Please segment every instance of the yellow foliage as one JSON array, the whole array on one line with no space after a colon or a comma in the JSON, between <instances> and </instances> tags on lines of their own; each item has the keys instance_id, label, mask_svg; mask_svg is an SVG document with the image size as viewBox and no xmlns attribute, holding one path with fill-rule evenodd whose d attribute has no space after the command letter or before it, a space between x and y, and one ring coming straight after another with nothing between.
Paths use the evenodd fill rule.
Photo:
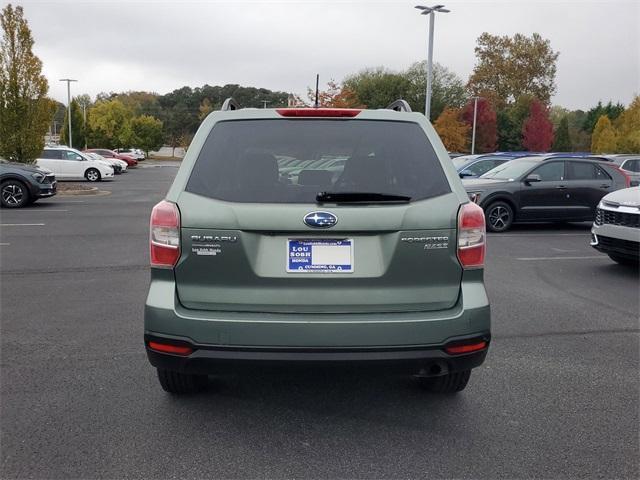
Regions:
<instances>
[{"instance_id":1,"label":"yellow foliage","mask_svg":"<svg viewBox=\"0 0 640 480\"><path fill-rule=\"evenodd\" d=\"M617 141L617 151L621 153L640 153L640 96L636 96L627 109L616 119Z\"/></svg>"},{"instance_id":2,"label":"yellow foliage","mask_svg":"<svg viewBox=\"0 0 640 480\"><path fill-rule=\"evenodd\" d=\"M470 128L466 123L460 120L460 109L446 108L435 122L434 126L441 139L448 151L455 152L461 152L466 150L468 141L468 135Z\"/></svg>"},{"instance_id":3,"label":"yellow foliage","mask_svg":"<svg viewBox=\"0 0 640 480\"><path fill-rule=\"evenodd\" d=\"M617 143L617 136L610 120L607 115L601 115L593 131L591 149L592 153L612 153L616 151Z\"/></svg>"}]
</instances>

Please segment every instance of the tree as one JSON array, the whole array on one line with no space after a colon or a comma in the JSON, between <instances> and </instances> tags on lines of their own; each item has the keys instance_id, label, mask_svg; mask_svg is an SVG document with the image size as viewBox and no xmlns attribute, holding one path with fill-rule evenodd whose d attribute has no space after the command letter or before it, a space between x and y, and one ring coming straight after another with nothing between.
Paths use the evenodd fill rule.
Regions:
<instances>
[{"instance_id":1,"label":"tree","mask_svg":"<svg viewBox=\"0 0 640 480\"><path fill-rule=\"evenodd\" d=\"M626 110L617 118L616 124L618 135L617 151L621 153L640 153L640 95L637 95Z\"/></svg>"},{"instance_id":2,"label":"tree","mask_svg":"<svg viewBox=\"0 0 640 480\"><path fill-rule=\"evenodd\" d=\"M614 105L610 100L605 106L600 100L597 105L586 112L586 117L583 122L582 129L589 133L593 132L596 124L602 115L606 115L611 121L615 120L624 110L624 106L619 103Z\"/></svg>"},{"instance_id":3,"label":"tree","mask_svg":"<svg viewBox=\"0 0 640 480\"><path fill-rule=\"evenodd\" d=\"M164 120L164 138L166 143L172 147L172 156L175 156L175 148L183 146L186 142L186 138L191 134L190 129L190 121L191 121L189 112L183 104L180 104L166 113Z\"/></svg>"},{"instance_id":4,"label":"tree","mask_svg":"<svg viewBox=\"0 0 640 480\"><path fill-rule=\"evenodd\" d=\"M354 93L359 101L371 109L384 108L394 101L401 98L407 98L411 88L410 81L403 74L392 72L382 67L371 69L365 69L354 75L346 77L343 83L344 86Z\"/></svg>"},{"instance_id":5,"label":"tree","mask_svg":"<svg viewBox=\"0 0 640 480\"><path fill-rule=\"evenodd\" d=\"M560 152L569 152L572 150L572 146L570 137L569 130L568 116L566 114L560 121L558 126L556 129L554 137L555 137L553 145L553 151Z\"/></svg>"},{"instance_id":6,"label":"tree","mask_svg":"<svg viewBox=\"0 0 640 480\"><path fill-rule=\"evenodd\" d=\"M601 115L597 122L593 132L591 148L592 153L611 153L615 151L617 146L617 140L616 133L609 118L605 115Z\"/></svg>"},{"instance_id":7,"label":"tree","mask_svg":"<svg viewBox=\"0 0 640 480\"><path fill-rule=\"evenodd\" d=\"M447 107L439 116L434 125L435 128L448 151L453 152L461 152L466 150L468 142L469 125L459 119L461 110Z\"/></svg>"},{"instance_id":8,"label":"tree","mask_svg":"<svg viewBox=\"0 0 640 480\"><path fill-rule=\"evenodd\" d=\"M503 108L499 111L497 116L499 145L500 151L523 151L522 138L523 123L529 114L531 105L535 99L529 94L519 95L513 103Z\"/></svg>"},{"instance_id":9,"label":"tree","mask_svg":"<svg viewBox=\"0 0 640 480\"><path fill-rule=\"evenodd\" d=\"M430 115L432 121L438 118L445 108L449 107L459 109L463 107L468 98L468 95L463 80L450 70L438 63L433 64L432 79L432 93ZM401 74L409 81L410 88L405 99L411 104L412 110L424 113L426 94L427 61L415 62L407 71Z\"/></svg>"},{"instance_id":10,"label":"tree","mask_svg":"<svg viewBox=\"0 0 640 480\"><path fill-rule=\"evenodd\" d=\"M330 80L327 84L327 90L319 90L318 95L318 103L321 107L344 108L366 108L366 106L361 104L356 95L355 92L348 87L340 85L333 80ZM308 88L307 91L307 96L311 104L315 104L315 90Z\"/></svg>"},{"instance_id":11,"label":"tree","mask_svg":"<svg viewBox=\"0 0 640 480\"><path fill-rule=\"evenodd\" d=\"M93 146L108 148L131 147L131 131L129 123L133 116L133 112L118 100L110 100L106 101L98 101L88 113L89 143Z\"/></svg>"},{"instance_id":12,"label":"tree","mask_svg":"<svg viewBox=\"0 0 640 480\"><path fill-rule=\"evenodd\" d=\"M514 102L517 97L523 94L528 94L548 105L555 90L556 63L559 54L553 51L549 40L544 39L536 32L530 37L518 33L512 37L506 36L496 36L485 32L477 40L475 51L477 62L468 83L469 89L476 95L487 97L499 109L508 104Z\"/></svg>"},{"instance_id":13,"label":"tree","mask_svg":"<svg viewBox=\"0 0 640 480\"><path fill-rule=\"evenodd\" d=\"M29 26L24 16L23 8L19 6L14 8L9 3L0 14L0 23L3 33L0 43L0 155L17 162L30 163L40 154L44 146L44 137L55 110L55 103L47 97L48 83L42 72L42 63L32 50L34 43Z\"/></svg>"},{"instance_id":14,"label":"tree","mask_svg":"<svg viewBox=\"0 0 640 480\"><path fill-rule=\"evenodd\" d=\"M61 143L71 146L75 146L75 148L84 149L86 142L86 134L83 114L81 108L77 99L73 99L71 103L71 122L72 129L71 134L73 145L69 141L69 119L67 111L64 116L63 127L61 133Z\"/></svg>"},{"instance_id":15,"label":"tree","mask_svg":"<svg viewBox=\"0 0 640 480\"><path fill-rule=\"evenodd\" d=\"M213 111L213 106L212 106L210 101L208 98L204 98L202 102L199 107L199 113L198 118L201 122L202 121Z\"/></svg>"},{"instance_id":16,"label":"tree","mask_svg":"<svg viewBox=\"0 0 640 480\"><path fill-rule=\"evenodd\" d=\"M549 151L553 143L554 138L553 129L553 125L549 118L549 112L545 105L538 100L534 100L531 104L529 117L524 122L522 130L523 140L523 147L529 151L540 152L545 152Z\"/></svg>"},{"instance_id":17,"label":"tree","mask_svg":"<svg viewBox=\"0 0 640 480\"><path fill-rule=\"evenodd\" d=\"M134 139L129 145L135 145L145 151L146 155L148 156L150 150L158 150L163 144L163 126L161 121L151 116L143 115L132 119L130 124Z\"/></svg>"},{"instance_id":18,"label":"tree","mask_svg":"<svg viewBox=\"0 0 640 480\"><path fill-rule=\"evenodd\" d=\"M484 98L479 98L477 104L476 127L476 134L475 151L479 153L495 152L497 145L497 116L495 111L488 100ZM462 117L469 127L473 128L474 108L475 100L470 100L464 108L462 113Z\"/></svg>"}]
</instances>

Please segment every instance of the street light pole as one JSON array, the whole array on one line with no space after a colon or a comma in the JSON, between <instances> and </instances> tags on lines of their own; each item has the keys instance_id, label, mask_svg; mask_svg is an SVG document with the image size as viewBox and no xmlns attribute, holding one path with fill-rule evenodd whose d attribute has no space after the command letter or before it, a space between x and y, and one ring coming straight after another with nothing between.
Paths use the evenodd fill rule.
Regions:
<instances>
[{"instance_id":1,"label":"street light pole","mask_svg":"<svg viewBox=\"0 0 640 480\"><path fill-rule=\"evenodd\" d=\"M84 148L86 151L87 147L87 143L86 126L86 103L84 102L82 103L83 111L83 123L84 135L85 143Z\"/></svg>"},{"instance_id":2,"label":"street light pole","mask_svg":"<svg viewBox=\"0 0 640 480\"><path fill-rule=\"evenodd\" d=\"M60 79L60 81L62 81L67 82L68 104L68 109L69 143L69 147L73 148L72 141L72 136L71 113L71 104L70 87L70 83L73 82L77 82L77 80L66 78L68 79Z\"/></svg>"},{"instance_id":3,"label":"street light pole","mask_svg":"<svg viewBox=\"0 0 640 480\"><path fill-rule=\"evenodd\" d=\"M418 5L414 7L421 10L421 15L429 15L428 57L427 62L426 96L425 101L425 115L428 121L430 118L430 110L432 91L433 50L434 34L434 21L436 12L445 13L451 12L449 10L444 8L444 5L436 5L432 7Z\"/></svg>"},{"instance_id":4,"label":"street light pole","mask_svg":"<svg viewBox=\"0 0 640 480\"><path fill-rule=\"evenodd\" d=\"M473 155L475 151L476 128L477 112L477 105L479 97L475 95L474 100L474 105L473 124L472 137L471 154Z\"/></svg>"}]
</instances>

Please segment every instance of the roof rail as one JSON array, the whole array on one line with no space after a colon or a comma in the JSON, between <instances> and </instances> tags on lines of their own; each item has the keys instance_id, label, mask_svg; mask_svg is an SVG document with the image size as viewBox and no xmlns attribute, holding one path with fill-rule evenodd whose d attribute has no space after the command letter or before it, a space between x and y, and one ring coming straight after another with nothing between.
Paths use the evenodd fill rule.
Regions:
<instances>
[{"instance_id":1,"label":"roof rail","mask_svg":"<svg viewBox=\"0 0 640 480\"><path fill-rule=\"evenodd\" d=\"M228 97L223 103L222 108L221 106L221 111L237 110L241 108L239 104L231 97Z\"/></svg>"},{"instance_id":2,"label":"roof rail","mask_svg":"<svg viewBox=\"0 0 640 480\"><path fill-rule=\"evenodd\" d=\"M410 106L406 101L402 99L398 99L387 106L386 108L389 109L396 111L403 112L412 112L412 110Z\"/></svg>"}]
</instances>

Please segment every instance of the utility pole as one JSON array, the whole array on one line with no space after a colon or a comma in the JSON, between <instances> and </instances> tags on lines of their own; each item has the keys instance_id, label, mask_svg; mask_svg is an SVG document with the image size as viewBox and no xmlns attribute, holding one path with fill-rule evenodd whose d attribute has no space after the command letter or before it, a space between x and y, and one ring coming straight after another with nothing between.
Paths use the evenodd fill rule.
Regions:
<instances>
[{"instance_id":1,"label":"utility pole","mask_svg":"<svg viewBox=\"0 0 640 480\"><path fill-rule=\"evenodd\" d=\"M69 147L73 148L72 141L72 136L71 113L71 106L70 83L73 82L78 82L76 81L78 80L66 78L68 79L60 79L60 81L67 82L68 104L68 109L69 141Z\"/></svg>"},{"instance_id":2,"label":"utility pole","mask_svg":"<svg viewBox=\"0 0 640 480\"><path fill-rule=\"evenodd\" d=\"M444 8L444 5L436 5L432 7L418 5L414 7L421 10L421 15L429 15L429 25L428 48L426 89L425 110L425 116L430 122L430 110L432 91L433 49L434 27L435 12L444 13L448 13L451 11Z\"/></svg>"},{"instance_id":3,"label":"utility pole","mask_svg":"<svg viewBox=\"0 0 640 480\"><path fill-rule=\"evenodd\" d=\"M475 152L476 126L477 116L477 109L478 99L481 97L475 96L474 99L474 105L473 124L472 137L471 154L473 155Z\"/></svg>"},{"instance_id":4,"label":"utility pole","mask_svg":"<svg viewBox=\"0 0 640 480\"><path fill-rule=\"evenodd\" d=\"M264 100L262 100L263 105L263 109L266 109L266 105L271 102Z\"/></svg>"},{"instance_id":5,"label":"utility pole","mask_svg":"<svg viewBox=\"0 0 640 480\"><path fill-rule=\"evenodd\" d=\"M85 135L84 134L85 143L84 147L85 151L87 148L86 121L86 103L84 102L82 103L83 111L83 127Z\"/></svg>"}]
</instances>

